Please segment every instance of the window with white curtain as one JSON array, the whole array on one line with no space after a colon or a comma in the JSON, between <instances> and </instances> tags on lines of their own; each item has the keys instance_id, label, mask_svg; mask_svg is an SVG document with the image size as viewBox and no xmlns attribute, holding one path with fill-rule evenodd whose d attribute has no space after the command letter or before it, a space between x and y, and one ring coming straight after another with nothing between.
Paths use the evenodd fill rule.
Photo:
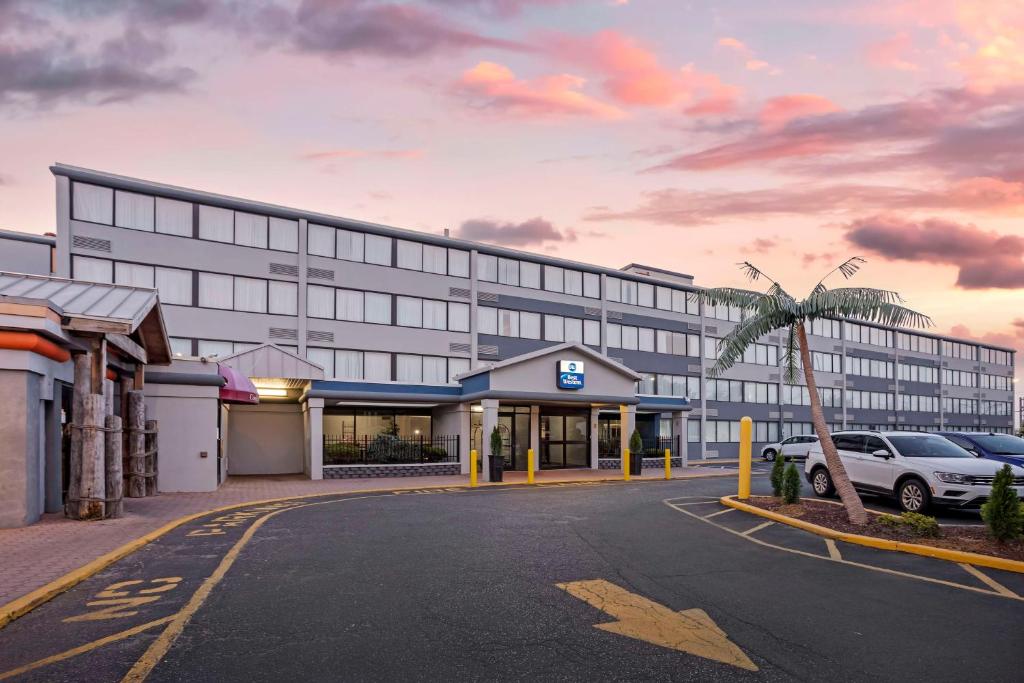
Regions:
<instances>
[{"instance_id":1,"label":"window with white curtain","mask_svg":"<svg viewBox=\"0 0 1024 683\"><path fill-rule=\"evenodd\" d=\"M621 302L626 304L637 305L637 283L634 281L621 280Z\"/></svg>"},{"instance_id":2,"label":"window with white curtain","mask_svg":"<svg viewBox=\"0 0 1024 683\"><path fill-rule=\"evenodd\" d=\"M298 221L270 217L269 221L268 236L268 245L270 249L287 252L297 253L298 249Z\"/></svg>"},{"instance_id":3,"label":"window with white curtain","mask_svg":"<svg viewBox=\"0 0 1024 683\"><path fill-rule=\"evenodd\" d=\"M447 304L443 301L424 299L422 303L423 309L422 315L423 315L422 326L426 329L443 330L447 329Z\"/></svg>"},{"instance_id":4,"label":"window with white curtain","mask_svg":"<svg viewBox=\"0 0 1024 683\"><path fill-rule=\"evenodd\" d=\"M380 352L364 352L364 379L371 381L391 381L391 354Z\"/></svg>"},{"instance_id":5,"label":"window with white curtain","mask_svg":"<svg viewBox=\"0 0 1024 683\"><path fill-rule=\"evenodd\" d=\"M498 309L490 307L480 306L478 309L478 332L481 334L487 334L494 335L498 334Z\"/></svg>"},{"instance_id":6,"label":"window with white curtain","mask_svg":"<svg viewBox=\"0 0 1024 683\"><path fill-rule=\"evenodd\" d=\"M158 267L155 271L155 286L158 290L161 303L165 304L192 305L192 271Z\"/></svg>"},{"instance_id":7,"label":"window with white curtain","mask_svg":"<svg viewBox=\"0 0 1024 683\"><path fill-rule=\"evenodd\" d=\"M367 263L388 266L392 266L392 239L388 237L367 234L364 239L365 247L365 262Z\"/></svg>"},{"instance_id":8,"label":"window with white curtain","mask_svg":"<svg viewBox=\"0 0 1024 683\"><path fill-rule=\"evenodd\" d=\"M234 310L263 313L267 313L267 281L260 279L234 277Z\"/></svg>"},{"instance_id":9,"label":"window with white curtain","mask_svg":"<svg viewBox=\"0 0 1024 683\"><path fill-rule=\"evenodd\" d=\"M335 290L336 298L335 318L339 320L358 322L363 322L364 318L364 293L361 291L342 289Z\"/></svg>"},{"instance_id":10,"label":"window with white curtain","mask_svg":"<svg viewBox=\"0 0 1024 683\"><path fill-rule=\"evenodd\" d=\"M191 339L183 338L169 337L171 352L174 357L192 357L192 343Z\"/></svg>"},{"instance_id":11,"label":"window with white curtain","mask_svg":"<svg viewBox=\"0 0 1024 683\"><path fill-rule=\"evenodd\" d=\"M391 295L387 294L372 292L366 292L364 296L364 322L379 324L391 324L392 320L391 299Z\"/></svg>"},{"instance_id":12,"label":"window with white curtain","mask_svg":"<svg viewBox=\"0 0 1024 683\"><path fill-rule=\"evenodd\" d=\"M639 350L639 328L632 326L622 326L622 348L628 350Z\"/></svg>"},{"instance_id":13,"label":"window with white curtain","mask_svg":"<svg viewBox=\"0 0 1024 683\"><path fill-rule=\"evenodd\" d=\"M498 309L498 334L502 336L513 337L518 337L520 330L519 326L520 316L518 311Z\"/></svg>"},{"instance_id":14,"label":"window with white curtain","mask_svg":"<svg viewBox=\"0 0 1024 683\"><path fill-rule=\"evenodd\" d=\"M329 257L335 257L335 229L330 227L316 224L307 224L307 254Z\"/></svg>"},{"instance_id":15,"label":"window with white curtain","mask_svg":"<svg viewBox=\"0 0 1024 683\"><path fill-rule=\"evenodd\" d=\"M447 249L434 245L422 245L423 257L423 272L439 274L447 274Z\"/></svg>"},{"instance_id":16,"label":"window with white curtain","mask_svg":"<svg viewBox=\"0 0 1024 683\"><path fill-rule=\"evenodd\" d=\"M203 307L225 309L233 309L234 289L232 276L208 273L199 273L198 278L199 291L198 296L199 306Z\"/></svg>"},{"instance_id":17,"label":"window with white curtain","mask_svg":"<svg viewBox=\"0 0 1024 683\"><path fill-rule=\"evenodd\" d=\"M155 212L154 197L148 195L126 192L119 190L115 192L115 225L119 227L152 232L154 228Z\"/></svg>"},{"instance_id":18,"label":"window with white curtain","mask_svg":"<svg viewBox=\"0 0 1024 683\"><path fill-rule=\"evenodd\" d=\"M358 262L364 261L364 237L363 233L339 229L336 232L336 258L343 260Z\"/></svg>"},{"instance_id":19,"label":"window with white curtain","mask_svg":"<svg viewBox=\"0 0 1024 683\"><path fill-rule=\"evenodd\" d=\"M334 376L339 379L358 380L363 379L363 352L352 350L338 350L334 352L335 360L335 372Z\"/></svg>"},{"instance_id":20,"label":"window with white curtain","mask_svg":"<svg viewBox=\"0 0 1024 683\"><path fill-rule=\"evenodd\" d=\"M75 255L73 258L73 278L82 280L109 284L113 283L113 263L108 260Z\"/></svg>"},{"instance_id":21,"label":"window with white curtain","mask_svg":"<svg viewBox=\"0 0 1024 683\"><path fill-rule=\"evenodd\" d=\"M234 344L229 341L198 340L198 352L200 357L225 357L234 354Z\"/></svg>"},{"instance_id":22,"label":"window with white curtain","mask_svg":"<svg viewBox=\"0 0 1024 683\"><path fill-rule=\"evenodd\" d=\"M609 301L618 302L622 302L622 280L618 278L610 277L606 279L606 295Z\"/></svg>"},{"instance_id":23,"label":"window with white curtain","mask_svg":"<svg viewBox=\"0 0 1024 683\"><path fill-rule=\"evenodd\" d=\"M607 326L607 346L610 348L622 348L622 326L614 323L609 323Z\"/></svg>"},{"instance_id":24,"label":"window with white curtain","mask_svg":"<svg viewBox=\"0 0 1024 683\"><path fill-rule=\"evenodd\" d=\"M592 298L600 298L600 275L593 273L583 273L583 295Z\"/></svg>"},{"instance_id":25,"label":"window with white curtain","mask_svg":"<svg viewBox=\"0 0 1024 683\"><path fill-rule=\"evenodd\" d=\"M307 285L307 315L311 317L325 319L334 319L335 294L332 288L313 285Z\"/></svg>"},{"instance_id":26,"label":"window with white curtain","mask_svg":"<svg viewBox=\"0 0 1024 683\"><path fill-rule=\"evenodd\" d=\"M496 256L478 253L477 258L477 276L478 280L488 282L497 282L498 272L498 260Z\"/></svg>"},{"instance_id":27,"label":"window with white curtain","mask_svg":"<svg viewBox=\"0 0 1024 683\"><path fill-rule=\"evenodd\" d=\"M110 225L113 221L113 189L84 183L74 182L73 187L73 198L72 217L77 220Z\"/></svg>"},{"instance_id":28,"label":"window with white curtain","mask_svg":"<svg viewBox=\"0 0 1024 683\"><path fill-rule=\"evenodd\" d=\"M324 369L324 376L329 379L335 377L335 367L334 362L335 354L333 350L320 348L307 348L306 355L307 360L320 366Z\"/></svg>"},{"instance_id":29,"label":"window with white curtain","mask_svg":"<svg viewBox=\"0 0 1024 683\"><path fill-rule=\"evenodd\" d=\"M654 341L654 330L651 328L639 328L638 333L638 348L642 351L654 352L655 348Z\"/></svg>"},{"instance_id":30,"label":"window with white curtain","mask_svg":"<svg viewBox=\"0 0 1024 683\"><path fill-rule=\"evenodd\" d=\"M638 304L641 306L653 308L654 306L654 286L646 283L638 283L637 289L638 293Z\"/></svg>"},{"instance_id":31,"label":"window with white curtain","mask_svg":"<svg viewBox=\"0 0 1024 683\"><path fill-rule=\"evenodd\" d=\"M287 315L297 315L297 284L292 282L270 281L268 295L268 312L272 314Z\"/></svg>"},{"instance_id":32,"label":"window with white curtain","mask_svg":"<svg viewBox=\"0 0 1024 683\"><path fill-rule=\"evenodd\" d=\"M396 354L396 381L402 382L421 383L423 380L423 360L421 356L409 354Z\"/></svg>"},{"instance_id":33,"label":"window with white curtain","mask_svg":"<svg viewBox=\"0 0 1024 683\"><path fill-rule=\"evenodd\" d=\"M238 245L265 249L268 245L268 217L242 212L235 212L235 225L234 242Z\"/></svg>"},{"instance_id":34,"label":"window with white curtain","mask_svg":"<svg viewBox=\"0 0 1024 683\"><path fill-rule=\"evenodd\" d=\"M135 287L154 288L155 284L154 277L154 267L146 265L123 263L119 262L115 264L115 283L121 285L126 285Z\"/></svg>"},{"instance_id":35,"label":"window with white curtain","mask_svg":"<svg viewBox=\"0 0 1024 683\"><path fill-rule=\"evenodd\" d=\"M661 286L657 286L655 290L655 306L660 310L671 310L672 306L672 290L666 287Z\"/></svg>"},{"instance_id":36,"label":"window with white curtain","mask_svg":"<svg viewBox=\"0 0 1024 683\"><path fill-rule=\"evenodd\" d=\"M423 268L423 246L421 243L404 240L397 240L397 267L407 269L421 271Z\"/></svg>"},{"instance_id":37,"label":"window with white curtain","mask_svg":"<svg viewBox=\"0 0 1024 683\"><path fill-rule=\"evenodd\" d=\"M448 274L453 276L464 277L469 277L470 273L469 259L470 253L465 251L454 249L448 249Z\"/></svg>"},{"instance_id":38,"label":"window with white curtain","mask_svg":"<svg viewBox=\"0 0 1024 683\"><path fill-rule=\"evenodd\" d=\"M569 270L564 270L564 289L565 293L579 296L583 296L583 273L579 271Z\"/></svg>"},{"instance_id":39,"label":"window with white curtain","mask_svg":"<svg viewBox=\"0 0 1024 683\"><path fill-rule=\"evenodd\" d=\"M448 327L449 331L468 332L469 330L470 304L454 302L448 302Z\"/></svg>"},{"instance_id":40,"label":"window with white curtain","mask_svg":"<svg viewBox=\"0 0 1024 683\"><path fill-rule=\"evenodd\" d=\"M202 239L229 243L234 241L234 212L223 208L199 205L199 237Z\"/></svg>"},{"instance_id":41,"label":"window with white curtain","mask_svg":"<svg viewBox=\"0 0 1024 683\"><path fill-rule=\"evenodd\" d=\"M396 324L400 326L413 327L422 327L423 319L423 310L422 299L415 297L396 296Z\"/></svg>"},{"instance_id":42,"label":"window with white curtain","mask_svg":"<svg viewBox=\"0 0 1024 683\"><path fill-rule=\"evenodd\" d=\"M564 318L564 341L574 343L583 343L583 320L572 318Z\"/></svg>"},{"instance_id":43,"label":"window with white curtain","mask_svg":"<svg viewBox=\"0 0 1024 683\"><path fill-rule=\"evenodd\" d=\"M528 288L537 289L541 289L541 268L540 264L526 261L522 261L519 268L520 274L520 286Z\"/></svg>"},{"instance_id":44,"label":"window with white curtain","mask_svg":"<svg viewBox=\"0 0 1024 683\"><path fill-rule=\"evenodd\" d=\"M155 232L188 237L193 236L193 208L191 203L161 197L157 197L155 201Z\"/></svg>"},{"instance_id":45,"label":"window with white curtain","mask_svg":"<svg viewBox=\"0 0 1024 683\"><path fill-rule=\"evenodd\" d=\"M527 312L520 312L520 338L540 340L541 336L541 315L537 313Z\"/></svg>"},{"instance_id":46,"label":"window with white curtain","mask_svg":"<svg viewBox=\"0 0 1024 683\"><path fill-rule=\"evenodd\" d=\"M544 339L547 341L561 342L565 340L564 320L561 316L546 314L544 316ZM545 273L545 278L548 276Z\"/></svg>"},{"instance_id":47,"label":"window with white curtain","mask_svg":"<svg viewBox=\"0 0 1024 683\"><path fill-rule=\"evenodd\" d=\"M455 377L469 371L470 367L470 361L466 358L448 358L448 383L456 383Z\"/></svg>"},{"instance_id":48,"label":"window with white curtain","mask_svg":"<svg viewBox=\"0 0 1024 683\"><path fill-rule=\"evenodd\" d=\"M584 320L583 323L584 343L593 346L600 346L600 322L596 320Z\"/></svg>"},{"instance_id":49,"label":"window with white curtain","mask_svg":"<svg viewBox=\"0 0 1024 683\"><path fill-rule=\"evenodd\" d=\"M498 258L498 283L515 286L519 286L520 281L519 270L519 261L513 259L503 258Z\"/></svg>"},{"instance_id":50,"label":"window with white curtain","mask_svg":"<svg viewBox=\"0 0 1024 683\"><path fill-rule=\"evenodd\" d=\"M426 384L445 384L447 381L447 360L445 357L431 356L424 356L422 360L423 367L422 372L423 376L422 381Z\"/></svg>"},{"instance_id":51,"label":"window with white curtain","mask_svg":"<svg viewBox=\"0 0 1024 683\"><path fill-rule=\"evenodd\" d=\"M563 269L556 266L544 265L544 290L554 292L563 292L564 288L564 282Z\"/></svg>"}]
</instances>

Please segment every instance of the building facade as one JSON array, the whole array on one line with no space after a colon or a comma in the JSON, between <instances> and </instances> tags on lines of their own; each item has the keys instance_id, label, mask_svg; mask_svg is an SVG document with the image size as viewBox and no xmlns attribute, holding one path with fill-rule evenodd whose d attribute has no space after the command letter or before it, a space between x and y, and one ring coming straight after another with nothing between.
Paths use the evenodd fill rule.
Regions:
<instances>
[{"instance_id":1,"label":"building facade","mask_svg":"<svg viewBox=\"0 0 1024 683\"><path fill-rule=\"evenodd\" d=\"M634 372L638 401L654 407L635 419L645 439L673 436L672 408L658 414L655 406L688 399L685 441L689 459L730 458L738 453L739 418L751 415L758 445L812 431L806 387L786 385L779 365L784 341L774 334L761 339L723 379L707 379L719 339L740 321L741 310L700 306L692 276L634 264L617 270L450 238L197 191L56 164L57 202L56 274L60 276L158 289L174 354L180 358L229 356L269 343L323 368L326 382L433 387L464 385L455 379L496 364L564 344L579 344ZM1012 430L1014 351L976 342L843 320L821 320L808 330L825 415L834 428L996 431ZM344 408L340 399L324 414L324 431L365 437L388 430L416 433L426 428L422 413L402 403L387 409ZM595 427L600 450L617 451L623 420L618 405L597 411ZM507 432L538 429L527 405L502 416ZM481 428L472 428L474 443L479 444ZM568 429L548 422L542 429Z\"/></svg>"}]
</instances>

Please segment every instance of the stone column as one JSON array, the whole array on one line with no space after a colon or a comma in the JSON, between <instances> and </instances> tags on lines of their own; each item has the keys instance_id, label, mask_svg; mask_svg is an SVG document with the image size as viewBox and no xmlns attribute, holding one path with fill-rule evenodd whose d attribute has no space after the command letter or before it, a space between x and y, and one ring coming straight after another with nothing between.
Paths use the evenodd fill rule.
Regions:
<instances>
[{"instance_id":1,"label":"stone column","mask_svg":"<svg viewBox=\"0 0 1024 683\"><path fill-rule=\"evenodd\" d=\"M305 471L311 480L323 480L323 416L324 398L308 398L304 407L304 420L306 431Z\"/></svg>"},{"instance_id":2,"label":"stone column","mask_svg":"<svg viewBox=\"0 0 1024 683\"><path fill-rule=\"evenodd\" d=\"M630 439L636 427L636 405L620 405L620 423L621 427L620 452L620 457L624 456L624 451L628 448ZM631 453L631 458L639 455ZM643 457L641 452L638 457ZM624 463L624 459L620 466Z\"/></svg>"},{"instance_id":3,"label":"stone column","mask_svg":"<svg viewBox=\"0 0 1024 683\"><path fill-rule=\"evenodd\" d=\"M599 440L598 429L600 408L596 406L591 406L590 415L590 467L594 470L599 470Z\"/></svg>"},{"instance_id":4,"label":"stone column","mask_svg":"<svg viewBox=\"0 0 1024 683\"><path fill-rule=\"evenodd\" d=\"M481 435L482 465L483 472L479 473L480 481L490 481L490 439L492 431L498 424L498 410L499 402L495 399L483 399L481 402L483 411L482 416L482 431Z\"/></svg>"},{"instance_id":5,"label":"stone column","mask_svg":"<svg viewBox=\"0 0 1024 683\"><path fill-rule=\"evenodd\" d=\"M534 466L535 472L540 472L540 405L530 405L530 447L533 451L534 455Z\"/></svg>"},{"instance_id":6,"label":"stone column","mask_svg":"<svg viewBox=\"0 0 1024 683\"><path fill-rule=\"evenodd\" d=\"M688 466L688 444L687 435L688 411L676 411L672 413L672 429L676 444L677 452L681 460L681 464L684 468Z\"/></svg>"},{"instance_id":7,"label":"stone column","mask_svg":"<svg viewBox=\"0 0 1024 683\"><path fill-rule=\"evenodd\" d=\"M459 453L460 473L464 475L469 475L470 453L472 446L472 417L471 404L467 403L462 403L457 407L458 417Z\"/></svg>"}]
</instances>

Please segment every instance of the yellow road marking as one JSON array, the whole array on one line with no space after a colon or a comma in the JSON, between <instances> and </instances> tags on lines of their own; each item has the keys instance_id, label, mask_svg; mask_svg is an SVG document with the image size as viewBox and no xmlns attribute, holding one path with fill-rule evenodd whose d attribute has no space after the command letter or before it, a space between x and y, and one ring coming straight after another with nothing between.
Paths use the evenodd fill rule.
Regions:
<instances>
[{"instance_id":1,"label":"yellow road marking","mask_svg":"<svg viewBox=\"0 0 1024 683\"><path fill-rule=\"evenodd\" d=\"M825 539L825 543L828 550L829 555L832 560L842 560L842 556L834 540L832 539Z\"/></svg>"},{"instance_id":2,"label":"yellow road marking","mask_svg":"<svg viewBox=\"0 0 1024 683\"><path fill-rule=\"evenodd\" d=\"M8 671L0 673L0 680L8 679L48 665L74 657L104 646L133 636L150 629L164 624L172 620L175 615L170 615L111 635L71 649L36 661Z\"/></svg>"},{"instance_id":3,"label":"yellow road marking","mask_svg":"<svg viewBox=\"0 0 1024 683\"><path fill-rule=\"evenodd\" d=\"M741 533L683 509L670 502L671 499L664 499L663 503L679 512L761 546L819 560L832 561L842 564L902 577L915 579L927 582L979 593L985 595L1002 597L1024 601L1024 597L1013 595L1008 595L954 582L871 565L842 559L838 559L800 550L790 548L766 542L751 536L745 536Z\"/></svg>"},{"instance_id":4,"label":"yellow road marking","mask_svg":"<svg viewBox=\"0 0 1024 683\"><path fill-rule=\"evenodd\" d=\"M984 573L975 567L971 565L963 563L958 563L960 567L973 576L974 576L1000 594L1008 597L1021 599L1019 595L1013 591L1007 588Z\"/></svg>"},{"instance_id":5,"label":"yellow road marking","mask_svg":"<svg viewBox=\"0 0 1024 683\"><path fill-rule=\"evenodd\" d=\"M714 517L720 515L725 514L734 510L734 508L726 508L726 509L703 516L705 520L706 519Z\"/></svg>"},{"instance_id":6,"label":"yellow road marking","mask_svg":"<svg viewBox=\"0 0 1024 683\"><path fill-rule=\"evenodd\" d=\"M758 671L758 667L727 636L702 609L692 609L676 612L665 606L633 593L605 580L599 579L555 584L560 588L618 620L610 623L594 624L595 628L752 671Z\"/></svg>"},{"instance_id":7,"label":"yellow road marking","mask_svg":"<svg viewBox=\"0 0 1024 683\"><path fill-rule=\"evenodd\" d=\"M740 534L744 536L748 536L756 532L774 524L774 522L769 521L758 525Z\"/></svg>"}]
</instances>

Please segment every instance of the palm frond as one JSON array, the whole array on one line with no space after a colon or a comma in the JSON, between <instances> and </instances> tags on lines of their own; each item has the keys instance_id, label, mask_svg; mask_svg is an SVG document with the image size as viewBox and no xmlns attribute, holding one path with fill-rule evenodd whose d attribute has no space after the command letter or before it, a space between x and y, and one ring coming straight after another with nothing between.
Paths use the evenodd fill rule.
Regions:
<instances>
[{"instance_id":1,"label":"palm frond","mask_svg":"<svg viewBox=\"0 0 1024 683\"><path fill-rule=\"evenodd\" d=\"M753 282L758 280L762 277L772 283L778 284L777 281L769 276L763 271L748 261L741 262L743 263L738 264L749 281Z\"/></svg>"},{"instance_id":2,"label":"palm frond","mask_svg":"<svg viewBox=\"0 0 1024 683\"><path fill-rule=\"evenodd\" d=\"M903 301L902 297L894 291L870 288L839 288L812 294L800 304L801 314L805 319L848 317L890 326L923 328L932 326L933 322L929 316L900 305Z\"/></svg>"},{"instance_id":3,"label":"palm frond","mask_svg":"<svg viewBox=\"0 0 1024 683\"><path fill-rule=\"evenodd\" d=\"M827 273L817 284L813 289L813 293L819 293L827 290L824 284L829 277L838 271L843 275L844 279L850 279L856 274L864 263L866 263L866 259L858 256L855 256L848 259Z\"/></svg>"},{"instance_id":4,"label":"palm frond","mask_svg":"<svg viewBox=\"0 0 1024 683\"><path fill-rule=\"evenodd\" d=\"M800 383L801 378L801 374L796 337L796 324L791 324L788 330L786 343L781 360L784 375L784 379L787 384L795 385Z\"/></svg>"},{"instance_id":5,"label":"palm frond","mask_svg":"<svg viewBox=\"0 0 1024 683\"><path fill-rule=\"evenodd\" d=\"M753 314L740 323L719 341L717 352L718 357L713 367L708 370L708 377L714 378L720 376L737 362L742 356L747 347L761 337L792 322L793 317L784 312L777 314L766 314L758 312Z\"/></svg>"},{"instance_id":6,"label":"palm frond","mask_svg":"<svg viewBox=\"0 0 1024 683\"><path fill-rule=\"evenodd\" d=\"M759 292L731 287L721 287L701 290L698 294L698 300L705 305L721 305L734 306L746 309L757 307L758 302L766 295Z\"/></svg>"}]
</instances>

